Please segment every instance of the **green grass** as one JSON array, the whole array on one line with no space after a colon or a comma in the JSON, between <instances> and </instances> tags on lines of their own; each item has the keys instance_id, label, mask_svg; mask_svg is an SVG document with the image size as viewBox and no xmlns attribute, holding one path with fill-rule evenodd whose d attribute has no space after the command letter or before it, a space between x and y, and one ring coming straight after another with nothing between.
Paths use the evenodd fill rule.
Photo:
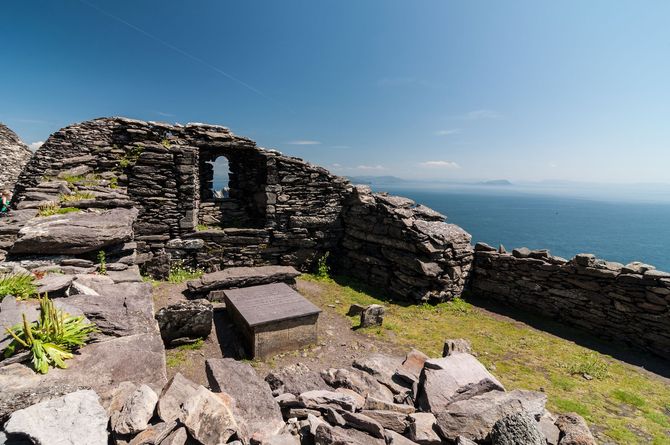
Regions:
<instances>
[{"instance_id":1,"label":"green grass","mask_svg":"<svg viewBox=\"0 0 670 445\"><path fill-rule=\"evenodd\" d=\"M94 193L77 191L69 195L61 194L60 197L60 203L76 202L91 199L95 199Z\"/></svg>"},{"instance_id":2,"label":"green grass","mask_svg":"<svg viewBox=\"0 0 670 445\"><path fill-rule=\"evenodd\" d=\"M2 301L5 296L10 295L18 299L26 299L36 295L37 289L36 285L34 283L34 276L27 274L4 274L0 276L0 301Z\"/></svg>"},{"instance_id":3,"label":"green grass","mask_svg":"<svg viewBox=\"0 0 670 445\"><path fill-rule=\"evenodd\" d=\"M170 368L174 368L179 367L185 363L188 359L186 351L200 350L203 346L205 340L199 339L193 343L189 344L181 345L175 348L166 350L166 365Z\"/></svg>"},{"instance_id":4,"label":"green grass","mask_svg":"<svg viewBox=\"0 0 670 445\"><path fill-rule=\"evenodd\" d=\"M169 276L167 281L171 283L182 283L186 281L196 279L200 277L204 274L204 271L200 269L194 269L186 266L180 265L174 265L170 270Z\"/></svg>"},{"instance_id":5,"label":"green grass","mask_svg":"<svg viewBox=\"0 0 670 445\"><path fill-rule=\"evenodd\" d=\"M323 308L333 305L338 313L345 316L351 304L384 304L387 308L384 324L381 328L360 329L359 332L393 342L407 349L414 347L434 357L441 356L444 338L466 338L470 340L479 360L493 372L508 390L517 389L544 390L548 396L548 410L557 413L574 411L586 418L602 442L629 444L670 444L670 386L659 378L650 375L639 369L551 334L531 328L524 324L490 314L461 299L435 305L412 305L400 304L355 281L336 277L332 279L319 279L312 275L303 275L302 280L318 283L318 292L306 288L305 295ZM359 317L350 317L352 327L359 325ZM592 379L588 380L581 374L588 374Z\"/></svg>"},{"instance_id":6,"label":"green grass","mask_svg":"<svg viewBox=\"0 0 670 445\"><path fill-rule=\"evenodd\" d=\"M76 212L80 212L80 209L72 207L62 207L58 204L53 203L46 205L40 207L38 214L38 216L43 217L51 216L59 214L64 214Z\"/></svg>"}]
</instances>

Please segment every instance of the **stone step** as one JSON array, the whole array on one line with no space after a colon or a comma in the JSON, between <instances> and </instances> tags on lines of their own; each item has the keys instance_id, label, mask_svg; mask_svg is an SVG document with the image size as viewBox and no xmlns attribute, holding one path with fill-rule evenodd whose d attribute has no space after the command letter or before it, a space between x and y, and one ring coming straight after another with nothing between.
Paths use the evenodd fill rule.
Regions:
<instances>
[{"instance_id":1,"label":"stone step","mask_svg":"<svg viewBox=\"0 0 670 445\"><path fill-rule=\"evenodd\" d=\"M228 289L246 287L281 282L291 285L295 284L295 280L301 273L291 266L283 266L269 265L271 266L247 267L231 267L224 270L203 275L201 278L187 282L189 293L194 296L202 296L206 295L209 300L214 301L223 301L223 290Z\"/></svg>"}]
</instances>

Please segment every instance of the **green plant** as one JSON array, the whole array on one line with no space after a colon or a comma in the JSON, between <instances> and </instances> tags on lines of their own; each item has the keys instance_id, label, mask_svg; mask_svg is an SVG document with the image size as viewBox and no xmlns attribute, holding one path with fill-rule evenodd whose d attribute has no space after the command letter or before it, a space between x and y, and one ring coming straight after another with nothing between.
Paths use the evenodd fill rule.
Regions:
<instances>
[{"instance_id":1,"label":"green plant","mask_svg":"<svg viewBox=\"0 0 670 445\"><path fill-rule=\"evenodd\" d=\"M50 367L66 368L65 360L72 358L74 350L84 345L88 342L90 334L98 331L94 324L86 322L84 316L72 316L56 308L46 295L40 298L40 312L38 320L30 324L22 313L23 323L11 328L6 328L7 332L12 336L13 340L7 347L4 353L5 357L9 357L22 350L29 350L31 354L31 360L34 370L45 375Z\"/></svg>"},{"instance_id":2,"label":"green plant","mask_svg":"<svg viewBox=\"0 0 670 445\"><path fill-rule=\"evenodd\" d=\"M109 186L111 189L115 189L118 188L118 178L115 176L111 178L109 182Z\"/></svg>"},{"instance_id":3,"label":"green plant","mask_svg":"<svg viewBox=\"0 0 670 445\"><path fill-rule=\"evenodd\" d=\"M128 150L124 156L120 160L118 166L124 169L135 164L144 150L144 145L140 144L136 144L135 146Z\"/></svg>"},{"instance_id":4,"label":"green plant","mask_svg":"<svg viewBox=\"0 0 670 445\"><path fill-rule=\"evenodd\" d=\"M90 199L95 199L95 195L90 192L83 192L77 191L69 195L61 194L60 197L60 203L75 202Z\"/></svg>"},{"instance_id":5,"label":"green plant","mask_svg":"<svg viewBox=\"0 0 670 445\"><path fill-rule=\"evenodd\" d=\"M97 257L99 265L99 272L102 276L107 274L106 263L106 255L104 250L99 250L101 251L98 251Z\"/></svg>"},{"instance_id":6,"label":"green plant","mask_svg":"<svg viewBox=\"0 0 670 445\"><path fill-rule=\"evenodd\" d=\"M36 294L37 288L34 282L34 276L29 274L6 274L0 275L0 302L5 296L10 295L18 299L26 299Z\"/></svg>"},{"instance_id":7,"label":"green plant","mask_svg":"<svg viewBox=\"0 0 670 445\"><path fill-rule=\"evenodd\" d=\"M183 283L183 282L201 277L204 273L203 269L194 268L184 265L183 262L177 262L171 266L170 271L168 277L168 282L173 283Z\"/></svg>"},{"instance_id":8,"label":"green plant","mask_svg":"<svg viewBox=\"0 0 670 445\"><path fill-rule=\"evenodd\" d=\"M612 397L622 402L637 408L642 408L646 404L645 399L633 393L621 389L617 389L612 392Z\"/></svg>"},{"instance_id":9,"label":"green plant","mask_svg":"<svg viewBox=\"0 0 670 445\"><path fill-rule=\"evenodd\" d=\"M38 216L44 217L59 214L65 214L80 211L80 209L72 207L62 207L57 203L49 203L41 206L39 208Z\"/></svg>"},{"instance_id":10,"label":"green plant","mask_svg":"<svg viewBox=\"0 0 670 445\"><path fill-rule=\"evenodd\" d=\"M586 378L590 377L601 380L606 378L608 376L609 364L605 361L597 354L593 352L583 353L579 360L570 364L568 367L568 372L573 375L581 375Z\"/></svg>"},{"instance_id":11,"label":"green plant","mask_svg":"<svg viewBox=\"0 0 670 445\"><path fill-rule=\"evenodd\" d=\"M161 143L166 149L170 149L171 148L171 144L168 138L163 138L161 142Z\"/></svg>"},{"instance_id":12,"label":"green plant","mask_svg":"<svg viewBox=\"0 0 670 445\"><path fill-rule=\"evenodd\" d=\"M71 186L76 184L77 183L85 181L85 176L81 175L63 175L61 179L65 180Z\"/></svg>"},{"instance_id":13,"label":"green plant","mask_svg":"<svg viewBox=\"0 0 670 445\"><path fill-rule=\"evenodd\" d=\"M317 270L316 274L317 278L322 280L326 280L330 278L330 268L327 262L330 252L326 252L324 255L317 260Z\"/></svg>"}]
</instances>

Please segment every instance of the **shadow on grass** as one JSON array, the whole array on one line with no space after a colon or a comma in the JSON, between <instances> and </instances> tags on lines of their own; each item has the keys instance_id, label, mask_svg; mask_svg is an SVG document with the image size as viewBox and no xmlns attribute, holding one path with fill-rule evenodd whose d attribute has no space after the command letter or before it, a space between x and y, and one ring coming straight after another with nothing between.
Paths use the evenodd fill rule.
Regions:
<instances>
[{"instance_id":1,"label":"shadow on grass","mask_svg":"<svg viewBox=\"0 0 670 445\"><path fill-rule=\"evenodd\" d=\"M619 342L602 339L578 327L568 326L562 322L535 314L529 311L508 306L497 302L472 295L466 292L463 297L468 303L493 313L505 316L528 325L539 330L573 342L579 345L612 357L626 363L643 368L657 375L670 379L670 361L640 349Z\"/></svg>"},{"instance_id":2,"label":"shadow on grass","mask_svg":"<svg viewBox=\"0 0 670 445\"><path fill-rule=\"evenodd\" d=\"M374 286L363 282L359 279L340 275L332 276L334 282L341 286L348 287L354 290L368 295L383 302L405 307L413 306L420 303L404 300L399 297L394 297L388 292L379 292L382 285Z\"/></svg>"}]
</instances>

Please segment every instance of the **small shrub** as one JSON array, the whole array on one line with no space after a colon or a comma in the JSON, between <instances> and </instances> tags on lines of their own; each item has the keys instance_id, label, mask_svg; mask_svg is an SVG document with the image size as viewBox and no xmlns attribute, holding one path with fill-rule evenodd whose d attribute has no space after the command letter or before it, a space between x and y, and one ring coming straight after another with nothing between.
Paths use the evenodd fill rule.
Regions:
<instances>
[{"instance_id":1,"label":"small shrub","mask_svg":"<svg viewBox=\"0 0 670 445\"><path fill-rule=\"evenodd\" d=\"M80 209L72 207L62 207L57 203L51 203L40 206L38 216L43 217L52 216L58 214L64 214L81 211Z\"/></svg>"},{"instance_id":2,"label":"small shrub","mask_svg":"<svg viewBox=\"0 0 670 445\"><path fill-rule=\"evenodd\" d=\"M125 155L121 158L118 165L123 169L124 169L135 164L144 150L144 145L140 144L136 144L134 147L127 151Z\"/></svg>"},{"instance_id":3,"label":"small shrub","mask_svg":"<svg viewBox=\"0 0 670 445\"><path fill-rule=\"evenodd\" d=\"M69 195L61 194L60 197L60 202L62 203L73 202L77 202L83 200L91 199L95 199L94 193L77 191Z\"/></svg>"},{"instance_id":4,"label":"small shrub","mask_svg":"<svg viewBox=\"0 0 670 445\"><path fill-rule=\"evenodd\" d=\"M115 189L118 188L118 178L116 177L112 177L109 182L109 186L111 189Z\"/></svg>"},{"instance_id":5,"label":"small shrub","mask_svg":"<svg viewBox=\"0 0 670 445\"><path fill-rule=\"evenodd\" d=\"M85 176L81 175L64 175L61 179L65 180L70 186L74 186L77 182L78 183L82 182L86 180Z\"/></svg>"},{"instance_id":6,"label":"small shrub","mask_svg":"<svg viewBox=\"0 0 670 445\"><path fill-rule=\"evenodd\" d=\"M183 283L183 282L201 277L204 273L203 269L193 268L184 265L183 262L177 262L170 268L170 272L168 278L168 282L173 283Z\"/></svg>"},{"instance_id":7,"label":"small shrub","mask_svg":"<svg viewBox=\"0 0 670 445\"><path fill-rule=\"evenodd\" d=\"M7 332L12 336L13 340L7 347L4 353L5 357L9 357L22 350L29 350L32 358L31 362L35 371L43 374L47 373L50 367L66 368L65 360L73 357L73 351L87 343L89 339L89 335L98 331L94 324L86 322L84 316L74 317L56 308L46 295L40 299L40 312L38 321L29 324L23 313L23 323L10 329L6 328Z\"/></svg>"},{"instance_id":8,"label":"small shrub","mask_svg":"<svg viewBox=\"0 0 670 445\"><path fill-rule=\"evenodd\" d=\"M171 148L171 144L168 138L163 138L161 142L161 143L166 149L170 149Z\"/></svg>"},{"instance_id":9,"label":"small shrub","mask_svg":"<svg viewBox=\"0 0 670 445\"><path fill-rule=\"evenodd\" d=\"M466 314L470 313L472 310L472 306L460 297L455 297L446 303L445 307L451 312Z\"/></svg>"},{"instance_id":10,"label":"small shrub","mask_svg":"<svg viewBox=\"0 0 670 445\"><path fill-rule=\"evenodd\" d=\"M18 299L24 299L32 297L36 294L37 288L34 282L34 277L29 274L5 274L0 276L0 302L6 296L13 296Z\"/></svg>"},{"instance_id":11,"label":"small shrub","mask_svg":"<svg viewBox=\"0 0 670 445\"><path fill-rule=\"evenodd\" d=\"M595 352L584 353L578 361L573 363L568 366L568 372L573 375L589 376L593 378L601 380L606 378L609 373L609 364L605 361Z\"/></svg>"},{"instance_id":12,"label":"small shrub","mask_svg":"<svg viewBox=\"0 0 670 445\"><path fill-rule=\"evenodd\" d=\"M106 255L104 250L99 250L101 251L98 251L97 257L99 265L99 272L102 276L107 274L106 263Z\"/></svg>"},{"instance_id":13,"label":"small shrub","mask_svg":"<svg viewBox=\"0 0 670 445\"><path fill-rule=\"evenodd\" d=\"M317 260L317 269L316 274L317 278L322 280L326 280L330 278L330 268L327 262L330 252L326 252L324 255Z\"/></svg>"}]
</instances>

